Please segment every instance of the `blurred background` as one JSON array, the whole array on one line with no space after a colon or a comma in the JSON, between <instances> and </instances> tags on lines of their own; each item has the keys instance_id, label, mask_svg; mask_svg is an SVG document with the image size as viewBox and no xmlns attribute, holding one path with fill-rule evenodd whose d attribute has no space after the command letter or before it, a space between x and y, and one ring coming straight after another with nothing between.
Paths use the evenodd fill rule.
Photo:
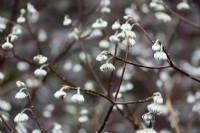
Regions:
<instances>
[{"instance_id":1,"label":"blurred background","mask_svg":"<svg viewBox=\"0 0 200 133\"><path fill-rule=\"evenodd\" d=\"M6 0L0 0L0 41L2 46L6 41L6 39L11 33L16 25L20 31L16 39L13 43L13 50L8 50L0 49L0 110L11 127L21 133L29 133L38 128L30 113L26 113L31 117L28 121L21 124L14 123L14 117L30 104L27 99L19 100L14 97L19 90L15 82L19 80L25 82L30 93L36 110L37 115L41 124L47 132L53 132L56 123L62 125L62 133L95 133L101 126L108 110L111 105L106 99L81 92L85 98L85 102L81 104L75 104L70 100L72 96L77 91L67 91L67 95L65 99L55 99L54 94L57 91L64 85L69 85L56 74L55 71L64 77L69 82L79 87L92 90L102 94L108 89L111 82L111 96L119 85L123 63L117 60L115 64L112 81L110 81L111 72L103 73L99 69L103 62L96 61L96 57L104 50L114 53L117 45L117 57L125 58L125 46L120 43L112 43L108 38L116 33L112 28L113 23L118 20L122 24L126 22L124 15L132 16L147 32L149 37L153 40L159 39L164 46L174 64L195 77L200 78L200 1L196 0L188 0L189 9L178 9L177 5L182 2L181 0L163 1L171 10L192 22L197 24L197 27L192 26L164 7L164 9L158 9L159 5L152 6L151 2L161 2L158 0L151 1L143 0L137 0L133 1L127 0L94 0ZM149 69L138 67L128 64L125 73L120 89L121 96L117 100L135 101L149 97L155 92L160 92L164 100L163 109L167 111L164 114L156 116L156 120L153 128L159 133L172 133L177 132L173 119L177 120L180 132L191 133L199 133L200 115L200 82L194 80L176 71L172 68L160 69ZM147 66L161 66L168 65L167 61L159 61L154 59L154 52L151 48L152 44L137 25L132 28L136 35L135 45L129 49L129 56L128 60L134 62ZM114 108L103 131L111 133L133 133L137 130L125 117L121 115L117 109ZM134 119L141 129L150 126L142 120L142 115L148 112L147 107L152 101L146 103L123 106L117 106L127 115ZM49 73L44 77L38 77L34 75L35 69L39 68L39 65L34 63L33 59L38 53L48 58L47 63L51 64L55 70L54 72L48 67L44 69ZM99 17L108 22L108 26L103 29L93 29L91 26ZM22 15L20 11L23 7L26 11L25 16L26 22L21 24L16 21ZM64 18L66 13L73 22L67 26L63 25ZM0 122L0 131L4 133L8 132L2 122ZM27 5L29 3L36 9L28 12ZM170 101L172 106L172 110L166 105L166 101ZM156 16L156 13L164 13L164 16ZM108 9L101 9L106 6ZM134 24L134 20L129 23ZM170 113L174 112L174 116ZM105 6L101 3L104 2Z\"/></svg>"}]
</instances>

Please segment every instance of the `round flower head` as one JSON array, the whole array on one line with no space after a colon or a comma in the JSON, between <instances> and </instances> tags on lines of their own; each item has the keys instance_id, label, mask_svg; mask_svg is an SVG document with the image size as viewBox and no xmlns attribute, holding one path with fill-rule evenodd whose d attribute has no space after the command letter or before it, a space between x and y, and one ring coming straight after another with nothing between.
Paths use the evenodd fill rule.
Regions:
<instances>
[{"instance_id":1,"label":"round flower head","mask_svg":"<svg viewBox=\"0 0 200 133\"><path fill-rule=\"evenodd\" d=\"M7 50L9 50L13 48L13 44L10 42L8 38L6 38L6 42L2 45L2 49Z\"/></svg>"},{"instance_id":2,"label":"round flower head","mask_svg":"<svg viewBox=\"0 0 200 133\"><path fill-rule=\"evenodd\" d=\"M79 103L80 104L84 102L85 101L83 96L84 95L80 94L80 88L77 88L77 94L74 94L71 98L72 102L75 103Z\"/></svg>"},{"instance_id":3,"label":"round flower head","mask_svg":"<svg viewBox=\"0 0 200 133\"><path fill-rule=\"evenodd\" d=\"M17 23L21 23L20 24L25 22L26 20L24 16L24 15L26 12L26 10L25 9L21 9L20 12L21 13L19 17L17 19Z\"/></svg>"},{"instance_id":4,"label":"round flower head","mask_svg":"<svg viewBox=\"0 0 200 133\"><path fill-rule=\"evenodd\" d=\"M22 112L18 114L17 114L14 119L14 122L18 123L19 122L23 122L28 120L29 119L28 115Z\"/></svg>"},{"instance_id":5,"label":"round flower head","mask_svg":"<svg viewBox=\"0 0 200 133\"><path fill-rule=\"evenodd\" d=\"M120 28L120 24L119 21L115 21L113 25L112 24L112 29L115 30L119 29Z\"/></svg>"},{"instance_id":6,"label":"round flower head","mask_svg":"<svg viewBox=\"0 0 200 133\"><path fill-rule=\"evenodd\" d=\"M104 7L109 6L111 2L109 1L111 0L101 0L100 3L101 6Z\"/></svg>"},{"instance_id":7,"label":"round flower head","mask_svg":"<svg viewBox=\"0 0 200 133\"><path fill-rule=\"evenodd\" d=\"M109 48L110 44L108 40L101 40L99 43L99 47L102 48L106 48L104 49Z\"/></svg>"},{"instance_id":8,"label":"round flower head","mask_svg":"<svg viewBox=\"0 0 200 133\"><path fill-rule=\"evenodd\" d=\"M147 113L146 113L142 115L142 119L146 121L151 121L155 119L155 115L150 112L149 112Z\"/></svg>"},{"instance_id":9,"label":"round flower head","mask_svg":"<svg viewBox=\"0 0 200 133\"><path fill-rule=\"evenodd\" d=\"M154 55L154 58L160 60L167 60L168 59L166 54L167 53L163 52L163 47L161 43L161 47L159 52L158 50Z\"/></svg>"},{"instance_id":10,"label":"round flower head","mask_svg":"<svg viewBox=\"0 0 200 133\"><path fill-rule=\"evenodd\" d=\"M148 111L154 114L160 115L161 113L162 115L162 109L160 105L155 103L151 103L151 104L147 106Z\"/></svg>"},{"instance_id":11,"label":"round flower head","mask_svg":"<svg viewBox=\"0 0 200 133\"><path fill-rule=\"evenodd\" d=\"M163 104L163 99L160 93L161 92L157 92L155 93L154 94L153 99L154 103L161 104Z\"/></svg>"},{"instance_id":12,"label":"round flower head","mask_svg":"<svg viewBox=\"0 0 200 133\"><path fill-rule=\"evenodd\" d=\"M107 27L108 23L102 19L98 19L92 24L92 28L97 29L101 29Z\"/></svg>"},{"instance_id":13,"label":"round flower head","mask_svg":"<svg viewBox=\"0 0 200 133\"><path fill-rule=\"evenodd\" d=\"M41 68L39 68L34 71L34 75L38 77L43 77L47 75L47 71Z\"/></svg>"},{"instance_id":14,"label":"round flower head","mask_svg":"<svg viewBox=\"0 0 200 133\"><path fill-rule=\"evenodd\" d=\"M39 64L43 64L46 63L48 58L42 55L36 55L38 56L34 56L33 60Z\"/></svg>"},{"instance_id":15,"label":"round flower head","mask_svg":"<svg viewBox=\"0 0 200 133\"><path fill-rule=\"evenodd\" d=\"M123 31L127 30L131 30L132 28L132 27L129 23L125 23L121 25L121 30L125 30Z\"/></svg>"},{"instance_id":16,"label":"round flower head","mask_svg":"<svg viewBox=\"0 0 200 133\"><path fill-rule=\"evenodd\" d=\"M96 60L99 61L107 60L109 58L104 54L99 53L101 54L97 55Z\"/></svg>"},{"instance_id":17,"label":"round flower head","mask_svg":"<svg viewBox=\"0 0 200 133\"><path fill-rule=\"evenodd\" d=\"M64 26L66 26L70 25L72 21L69 17L68 15L65 15L63 23Z\"/></svg>"},{"instance_id":18,"label":"round flower head","mask_svg":"<svg viewBox=\"0 0 200 133\"><path fill-rule=\"evenodd\" d=\"M58 91L54 94L54 96L55 98L60 99L61 98L62 99L66 97L67 93L65 91L64 93L63 87Z\"/></svg>"},{"instance_id":19,"label":"round flower head","mask_svg":"<svg viewBox=\"0 0 200 133\"><path fill-rule=\"evenodd\" d=\"M109 38L110 42L114 42L113 43L119 42L119 40L117 36L118 35L111 35Z\"/></svg>"},{"instance_id":20,"label":"round flower head","mask_svg":"<svg viewBox=\"0 0 200 133\"><path fill-rule=\"evenodd\" d=\"M159 40L155 40L157 41L152 45L152 50L155 51L159 51L161 49L161 45Z\"/></svg>"},{"instance_id":21,"label":"round flower head","mask_svg":"<svg viewBox=\"0 0 200 133\"><path fill-rule=\"evenodd\" d=\"M158 51L154 54L154 58L160 60L167 60L167 56L166 53L159 51Z\"/></svg>"},{"instance_id":22,"label":"round flower head","mask_svg":"<svg viewBox=\"0 0 200 133\"><path fill-rule=\"evenodd\" d=\"M26 92L20 91L16 93L15 98L18 99L23 99L27 97L27 94L25 93Z\"/></svg>"},{"instance_id":23,"label":"round flower head","mask_svg":"<svg viewBox=\"0 0 200 133\"><path fill-rule=\"evenodd\" d=\"M25 87L26 86L24 82L18 81L16 81L17 88L18 87Z\"/></svg>"},{"instance_id":24,"label":"round flower head","mask_svg":"<svg viewBox=\"0 0 200 133\"><path fill-rule=\"evenodd\" d=\"M180 10L186 10L190 9L190 7L187 2L183 2L185 1L181 2L177 5L177 9Z\"/></svg>"},{"instance_id":25,"label":"round flower head","mask_svg":"<svg viewBox=\"0 0 200 133\"><path fill-rule=\"evenodd\" d=\"M108 7L102 7L100 11L102 13L110 13L111 11L112 10Z\"/></svg>"},{"instance_id":26,"label":"round flower head","mask_svg":"<svg viewBox=\"0 0 200 133\"><path fill-rule=\"evenodd\" d=\"M166 23L166 22L170 22L171 21L171 17L167 14L163 12L156 12L155 15L157 19Z\"/></svg>"},{"instance_id":27,"label":"round flower head","mask_svg":"<svg viewBox=\"0 0 200 133\"><path fill-rule=\"evenodd\" d=\"M109 72L115 70L115 66L114 68L113 64L109 63L106 63L104 64L100 67L100 70L103 72Z\"/></svg>"}]
</instances>

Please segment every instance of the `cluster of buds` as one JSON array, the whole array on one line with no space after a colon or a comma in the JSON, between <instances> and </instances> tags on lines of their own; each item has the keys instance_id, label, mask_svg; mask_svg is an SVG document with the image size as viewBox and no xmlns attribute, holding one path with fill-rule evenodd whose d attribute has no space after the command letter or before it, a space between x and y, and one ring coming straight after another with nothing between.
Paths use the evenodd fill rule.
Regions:
<instances>
[{"instance_id":1,"label":"cluster of buds","mask_svg":"<svg viewBox=\"0 0 200 133\"><path fill-rule=\"evenodd\" d=\"M153 94L153 103L152 103L147 106L147 110L150 112L143 114L143 115L142 117L144 121L148 124L152 124L150 125L154 124L155 120L155 116L158 115L165 114L166 112L165 107L161 104L163 104L163 99L160 93L161 92L157 92Z\"/></svg>"},{"instance_id":2,"label":"cluster of buds","mask_svg":"<svg viewBox=\"0 0 200 133\"><path fill-rule=\"evenodd\" d=\"M108 51L103 51L98 55L97 55L96 59L97 61L101 61L106 60L106 62L105 63L101 65L100 70L103 72L109 72L115 70L115 68L113 64L108 62L114 57L112 57L108 59L108 58L107 54L108 56Z\"/></svg>"},{"instance_id":3,"label":"cluster of buds","mask_svg":"<svg viewBox=\"0 0 200 133\"><path fill-rule=\"evenodd\" d=\"M152 50L157 52L154 53L154 58L160 60L167 60L167 56L165 52L163 50L163 46L160 41L161 40L156 40L156 41L152 46Z\"/></svg>"},{"instance_id":4,"label":"cluster of buds","mask_svg":"<svg viewBox=\"0 0 200 133\"><path fill-rule=\"evenodd\" d=\"M74 103L79 103L80 104L84 102L85 100L83 96L80 92L80 87L77 87L77 93L75 94L71 97L71 101ZM61 87L61 89L56 92L55 91L54 97L58 99L62 99L66 97L67 95L67 93L63 90L67 90L71 87L69 86L65 86L65 85Z\"/></svg>"}]
</instances>

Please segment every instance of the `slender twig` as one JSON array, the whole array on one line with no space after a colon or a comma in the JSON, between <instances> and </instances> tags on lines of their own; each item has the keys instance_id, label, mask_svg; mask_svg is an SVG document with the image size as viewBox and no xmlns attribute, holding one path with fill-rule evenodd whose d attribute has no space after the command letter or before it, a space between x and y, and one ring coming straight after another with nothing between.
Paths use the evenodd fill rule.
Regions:
<instances>
[{"instance_id":1,"label":"slender twig","mask_svg":"<svg viewBox=\"0 0 200 133\"><path fill-rule=\"evenodd\" d=\"M182 74L198 82L200 82L200 79L191 75L185 71L175 65L172 61L168 53L167 52L163 46L163 50L166 54L168 59L168 62L171 68L172 68L176 71L177 71ZM138 23L137 24L140 28L151 43L154 44L154 42L148 35L144 28Z\"/></svg>"},{"instance_id":2,"label":"slender twig","mask_svg":"<svg viewBox=\"0 0 200 133\"><path fill-rule=\"evenodd\" d=\"M71 86L75 87L75 85L67 80L67 79L57 72L54 67L49 64L48 67L56 76L67 84Z\"/></svg>"},{"instance_id":3,"label":"slender twig","mask_svg":"<svg viewBox=\"0 0 200 133\"><path fill-rule=\"evenodd\" d=\"M148 102L152 100L153 96L152 96L150 97L149 97L143 100L133 101L127 101L129 102L125 101L120 101L122 102L116 101L115 104L121 104L125 105L130 104L136 104Z\"/></svg>"},{"instance_id":4,"label":"slender twig","mask_svg":"<svg viewBox=\"0 0 200 133\"><path fill-rule=\"evenodd\" d=\"M86 59L85 59L89 68L89 69L91 72L96 81L101 89L104 93L107 93L106 89L101 81L98 76L95 72L89 60L88 61L88 56L86 52L85 48L82 42L81 41L80 39L79 42L79 43L83 52L85 55Z\"/></svg>"},{"instance_id":5,"label":"slender twig","mask_svg":"<svg viewBox=\"0 0 200 133\"><path fill-rule=\"evenodd\" d=\"M180 133L180 130L176 116L174 112L174 111L173 107L169 98L168 98L166 102L166 105L168 109L172 120L175 128L176 133Z\"/></svg>"},{"instance_id":6,"label":"slender twig","mask_svg":"<svg viewBox=\"0 0 200 133\"><path fill-rule=\"evenodd\" d=\"M176 25L175 26L175 27L170 36L168 40L166 49L168 50L170 47L174 38L179 27L182 21L180 20L182 19L179 19Z\"/></svg>"},{"instance_id":7,"label":"slender twig","mask_svg":"<svg viewBox=\"0 0 200 133\"><path fill-rule=\"evenodd\" d=\"M33 65L36 65L34 62L26 58L20 56L16 54L14 48L12 50L13 56L19 60L26 62Z\"/></svg>"},{"instance_id":8,"label":"slender twig","mask_svg":"<svg viewBox=\"0 0 200 133\"><path fill-rule=\"evenodd\" d=\"M200 79L191 75L185 71L175 65L172 61L169 55L165 49L163 47L163 49L167 56L168 60L168 62L173 69L186 76L191 79L196 80L194 81L200 82Z\"/></svg>"},{"instance_id":9,"label":"slender twig","mask_svg":"<svg viewBox=\"0 0 200 133\"><path fill-rule=\"evenodd\" d=\"M112 112L114 105L111 105L107 113L101 126L97 132L98 133L100 133L104 128L108 120L108 119ZM124 63L122 73L120 80L119 85L116 91L116 93L114 99L116 100L117 99L117 95L118 95L121 84L123 80L123 78L125 71L126 67L126 63ZM125 58L125 60L127 60L129 51L129 47L127 43Z\"/></svg>"},{"instance_id":10,"label":"slender twig","mask_svg":"<svg viewBox=\"0 0 200 133\"><path fill-rule=\"evenodd\" d=\"M117 59L118 60L119 60L128 64L132 64L131 65L140 67L150 69L163 69L171 67L169 66L171 65L159 66L145 66L141 64L130 61L122 59L122 58L115 56L115 57L111 54L109 52L109 56L110 55Z\"/></svg>"},{"instance_id":11,"label":"slender twig","mask_svg":"<svg viewBox=\"0 0 200 133\"><path fill-rule=\"evenodd\" d=\"M174 11L168 6L163 2L157 2L160 4L164 5L167 10L178 18L182 20L184 22L192 26L197 29L200 29L200 25L197 24L185 18Z\"/></svg>"},{"instance_id":12,"label":"slender twig","mask_svg":"<svg viewBox=\"0 0 200 133\"><path fill-rule=\"evenodd\" d=\"M35 40L36 44L37 47L40 54L43 54L42 49L42 48L37 37L33 32L28 22L28 17L26 17L26 22L25 23L28 31L32 38Z\"/></svg>"},{"instance_id":13,"label":"slender twig","mask_svg":"<svg viewBox=\"0 0 200 133\"><path fill-rule=\"evenodd\" d=\"M0 114L0 118L7 130L11 133L15 133L15 132L12 128L3 117L1 113Z\"/></svg>"},{"instance_id":14,"label":"slender twig","mask_svg":"<svg viewBox=\"0 0 200 133\"><path fill-rule=\"evenodd\" d=\"M15 0L12 8L12 12L9 20L7 21L9 21L6 26L7 27L6 30L6 36L9 34L14 24L16 20L18 9L18 8L20 4L20 0ZM10 22L14 22L14 23L10 23Z\"/></svg>"},{"instance_id":15,"label":"slender twig","mask_svg":"<svg viewBox=\"0 0 200 133\"><path fill-rule=\"evenodd\" d=\"M44 129L43 128L39 122L38 118L37 117L35 112L35 108L32 102L32 100L30 95L29 93L28 98L30 103L31 111L32 115L38 126L41 132L41 133L45 133Z\"/></svg>"}]
</instances>

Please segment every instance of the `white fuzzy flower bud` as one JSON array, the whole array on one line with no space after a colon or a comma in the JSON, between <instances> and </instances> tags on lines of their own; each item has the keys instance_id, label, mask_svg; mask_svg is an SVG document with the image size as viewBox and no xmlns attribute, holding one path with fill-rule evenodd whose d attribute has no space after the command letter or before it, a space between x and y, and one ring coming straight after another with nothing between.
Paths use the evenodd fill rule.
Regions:
<instances>
[{"instance_id":1,"label":"white fuzzy flower bud","mask_svg":"<svg viewBox=\"0 0 200 133\"><path fill-rule=\"evenodd\" d=\"M147 121L151 121L155 119L155 115L153 113L149 112L142 115L143 120Z\"/></svg>"},{"instance_id":2,"label":"white fuzzy flower bud","mask_svg":"<svg viewBox=\"0 0 200 133\"><path fill-rule=\"evenodd\" d=\"M99 61L107 60L109 58L107 56L103 54L99 54L98 56L97 54L96 60Z\"/></svg>"},{"instance_id":3,"label":"white fuzzy flower bud","mask_svg":"<svg viewBox=\"0 0 200 133\"><path fill-rule=\"evenodd\" d=\"M34 75L38 77L43 77L47 75L47 71L41 68L39 68L34 71Z\"/></svg>"},{"instance_id":4,"label":"white fuzzy flower bud","mask_svg":"<svg viewBox=\"0 0 200 133\"><path fill-rule=\"evenodd\" d=\"M109 1L111 0L101 0L100 2L100 6L103 7L109 6L111 2Z\"/></svg>"},{"instance_id":5,"label":"white fuzzy flower bud","mask_svg":"<svg viewBox=\"0 0 200 133\"><path fill-rule=\"evenodd\" d=\"M181 2L177 5L177 9L180 10L186 10L190 9L190 7L188 3L186 2Z\"/></svg>"},{"instance_id":6,"label":"white fuzzy flower bud","mask_svg":"<svg viewBox=\"0 0 200 133\"><path fill-rule=\"evenodd\" d=\"M110 44L108 40L101 40L99 43L99 47L102 48L107 49L105 48L109 48Z\"/></svg>"},{"instance_id":7,"label":"white fuzzy flower bud","mask_svg":"<svg viewBox=\"0 0 200 133\"><path fill-rule=\"evenodd\" d=\"M75 94L71 97L71 101L74 103L79 103L80 104L84 102L85 100L82 94L80 94L80 88L77 88L77 94Z\"/></svg>"},{"instance_id":8,"label":"white fuzzy flower bud","mask_svg":"<svg viewBox=\"0 0 200 133\"><path fill-rule=\"evenodd\" d=\"M28 115L22 112L18 114L17 114L14 119L15 120L13 121L17 123L27 121L29 119Z\"/></svg>"},{"instance_id":9,"label":"white fuzzy flower bud","mask_svg":"<svg viewBox=\"0 0 200 133\"><path fill-rule=\"evenodd\" d=\"M92 28L97 29L102 29L106 27L107 27L108 23L102 19L98 19L92 24Z\"/></svg>"},{"instance_id":10,"label":"white fuzzy flower bud","mask_svg":"<svg viewBox=\"0 0 200 133\"><path fill-rule=\"evenodd\" d=\"M157 19L166 23L166 22L170 22L171 21L171 17L167 14L163 12L156 12L155 15Z\"/></svg>"},{"instance_id":11,"label":"white fuzzy flower bud","mask_svg":"<svg viewBox=\"0 0 200 133\"><path fill-rule=\"evenodd\" d=\"M102 13L110 13L111 11L112 10L108 7L102 7L100 11Z\"/></svg>"},{"instance_id":12,"label":"white fuzzy flower bud","mask_svg":"<svg viewBox=\"0 0 200 133\"><path fill-rule=\"evenodd\" d=\"M115 70L115 66L114 68L113 64L109 63L106 63L104 64L100 67L100 70L103 72L109 72Z\"/></svg>"},{"instance_id":13,"label":"white fuzzy flower bud","mask_svg":"<svg viewBox=\"0 0 200 133\"><path fill-rule=\"evenodd\" d=\"M42 55L37 55L36 56L35 55L33 59L36 63L40 64L42 64L46 63L48 58Z\"/></svg>"},{"instance_id":14,"label":"white fuzzy flower bud","mask_svg":"<svg viewBox=\"0 0 200 133\"><path fill-rule=\"evenodd\" d=\"M160 115L161 113L162 115L162 109L160 105L155 103L151 103L151 104L147 106L148 111L154 114Z\"/></svg>"},{"instance_id":15,"label":"white fuzzy flower bud","mask_svg":"<svg viewBox=\"0 0 200 133\"><path fill-rule=\"evenodd\" d=\"M154 58L158 60L167 60L167 56L166 53L165 53L161 51L157 51L154 55Z\"/></svg>"},{"instance_id":16,"label":"white fuzzy flower bud","mask_svg":"<svg viewBox=\"0 0 200 133\"><path fill-rule=\"evenodd\" d=\"M161 104L163 104L163 99L160 93L161 92L157 92L155 93L154 94L153 99L154 103Z\"/></svg>"},{"instance_id":17,"label":"white fuzzy flower bud","mask_svg":"<svg viewBox=\"0 0 200 133\"><path fill-rule=\"evenodd\" d=\"M12 107L10 103L9 102L2 99L0 99L0 109L6 111L10 111Z\"/></svg>"},{"instance_id":18,"label":"white fuzzy flower bud","mask_svg":"<svg viewBox=\"0 0 200 133\"><path fill-rule=\"evenodd\" d=\"M120 24L119 21L115 21L113 25L112 24L112 29L115 30L119 29L120 28Z\"/></svg>"},{"instance_id":19,"label":"white fuzzy flower bud","mask_svg":"<svg viewBox=\"0 0 200 133\"><path fill-rule=\"evenodd\" d=\"M68 15L65 15L63 23L64 26L66 26L70 25L72 21L69 17Z\"/></svg>"},{"instance_id":20,"label":"white fuzzy flower bud","mask_svg":"<svg viewBox=\"0 0 200 133\"><path fill-rule=\"evenodd\" d=\"M110 42L111 42L115 43L120 41L118 37L116 36L118 35L111 35L109 38Z\"/></svg>"},{"instance_id":21,"label":"white fuzzy flower bud","mask_svg":"<svg viewBox=\"0 0 200 133\"><path fill-rule=\"evenodd\" d=\"M63 92L63 88L62 88L54 94L54 97L58 99L62 99L66 97L67 94L64 90Z\"/></svg>"},{"instance_id":22,"label":"white fuzzy flower bud","mask_svg":"<svg viewBox=\"0 0 200 133\"><path fill-rule=\"evenodd\" d=\"M27 97L27 94L25 93L26 92L20 91L16 93L15 98L18 99L23 99Z\"/></svg>"},{"instance_id":23,"label":"white fuzzy flower bud","mask_svg":"<svg viewBox=\"0 0 200 133\"><path fill-rule=\"evenodd\" d=\"M155 51L159 51L161 48L160 42L161 41L157 40L156 41L152 46L152 50Z\"/></svg>"},{"instance_id":24,"label":"white fuzzy flower bud","mask_svg":"<svg viewBox=\"0 0 200 133\"><path fill-rule=\"evenodd\" d=\"M1 71L0 74L0 80L3 80L5 76Z\"/></svg>"},{"instance_id":25,"label":"white fuzzy flower bud","mask_svg":"<svg viewBox=\"0 0 200 133\"><path fill-rule=\"evenodd\" d=\"M6 42L2 45L2 49L7 50L11 50L13 48L13 44L10 42L8 38L6 38Z\"/></svg>"},{"instance_id":26,"label":"white fuzzy flower bud","mask_svg":"<svg viewBox=\"0 0 200 133\"><path fill-rule=\"evenodd\" d=\"M120 28L122 28L120 29L126 31L127 30L131 30L132 28L132 27L129 23L126 23L122 24Z\"/></svg>"},{"instance_id":27,"label":"white fuzzy flower bud","mask_svg":"<svg viewBox=\"0 0 200 133\"><path fill-rule=\"evenodd\" d=\"M16 81L16 83L17 87L21 88L22 87L26 87L25 83L20 81Z\"/></svg>"}]
</instances>

